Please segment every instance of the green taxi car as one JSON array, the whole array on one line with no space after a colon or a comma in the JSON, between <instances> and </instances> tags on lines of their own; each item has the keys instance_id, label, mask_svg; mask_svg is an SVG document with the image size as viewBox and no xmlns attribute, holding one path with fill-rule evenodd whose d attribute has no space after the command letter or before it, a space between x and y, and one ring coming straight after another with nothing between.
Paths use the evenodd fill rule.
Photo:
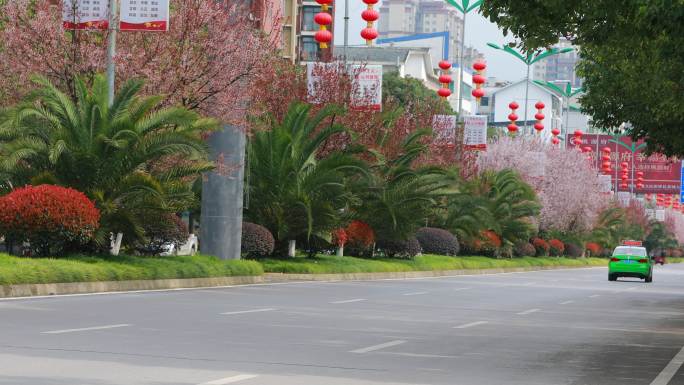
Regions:
<instances>
[{"instance_id":1,"label":"green taxi car","mask_svg":"<svg viewBox=\"0 0 684 385\"><path fill-rule=\"evenodd\" d=\"M648 256L646 248L638 246L619 246L615 248L609 263L608 280L615 281L619 277L632 277L644 279L647 282L652 282L653 266L653 260Z\"/></svg>"}]
</instances>

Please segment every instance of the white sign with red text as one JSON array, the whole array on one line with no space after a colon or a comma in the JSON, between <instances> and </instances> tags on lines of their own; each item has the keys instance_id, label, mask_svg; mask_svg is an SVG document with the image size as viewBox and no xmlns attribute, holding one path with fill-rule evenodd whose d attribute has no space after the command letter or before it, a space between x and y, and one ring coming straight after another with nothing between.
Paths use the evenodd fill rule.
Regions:
<instances>
[{"instance_id":1,"label":"white sign with red text","mask_svg":"<svg viewBox=\"0 0 684 385\"><path fill-rule=\"evenodd\" d=\"M472 115L468 116L464 116L464 148L468 150L486 150L487 144L487 116L483 115Z\"/></svg>"},{"instance_id":2,"label":"white sign with red text","mask_svg":"<svg viewBox=\"0 0 684 385\"><path fill-rule=\"evenodd\" d=\"M120 30L125 31L168 31L169 27L169 0L121 0L120 21Z\"/></svg>"},{"instance_id":3,"label":"white sign with red text","mask_svg":"<svg viewBox=\"0 0 684 385\"><path fill-rule=\"evenodd\" d=\"M108 29L108 16L109 0L63 0L62 14L63 28L71 30L104 30Z\"/></svg>"},{"instance_id":4,"label":"white sign with red text","mask_svg":"<svg viewBox=\"0 0 684 385\"><path fill-rule=\"evenodd\" d=\"M352 78L351 108L363 110L368 109L378 111L382 110L382 82L383 76L382 69L382 65L352 65L350 69L350 74Z\"/></svg>"}]
</instances>

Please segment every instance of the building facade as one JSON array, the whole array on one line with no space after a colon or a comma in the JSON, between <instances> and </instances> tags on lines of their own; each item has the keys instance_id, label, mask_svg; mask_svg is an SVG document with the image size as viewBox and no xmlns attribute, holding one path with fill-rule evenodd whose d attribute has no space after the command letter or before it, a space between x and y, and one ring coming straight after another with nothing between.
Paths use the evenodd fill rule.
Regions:
<instances>
[{"instance_id":1,"label":"building facade","mask_svg":"<svg viewBox=\"0 0 684 385\"><path fill-rule=\"evenodd\" d=\"M327 60L334 57L332 41L329 48L324 50L320 49L319 45L314 38L315 33L319 30L319 26L315 23L314 18L317 13L321 12L321 6L313 0L299 0L297 11L298 13L297 18L298 20L296 30L297 33L296 48L297 55L296 62L306 62L323 60ZM334 5L330 5L330 12L332 16L333 22L328 28L332 31L334 31Z\"/></svg>"},{"instance_id":2,"label":"building facade","mask_svg":"<svg viewBox=\"0 0 684 385\"><path fill-rule=\"evenodd\" d=\"M573 88L578 88L582 86L582 79L576 74L576 66L579 59L578 47L574 46L568 39L560 38L559 43L554 46L560 49L569 48L575 48L575 50L564 54L554 55L534 64L533 69L533 78L537 80L554 82L561 81L570 81Z\"/></svg>"},{"instance_id":3,"label":"building facade","mask_svg":"<svg viewBox=\"0 0 684 385\"><path fill-rule=\"evenodd\" d=\"M448 61L458 62L458 53L463 36L463 29L462 18L457 10L443 1L425 0L384 0L380 8L379 28L380 38L391 38L422 33L449 32L449 37Z\"/></svg>"}]
</instances>

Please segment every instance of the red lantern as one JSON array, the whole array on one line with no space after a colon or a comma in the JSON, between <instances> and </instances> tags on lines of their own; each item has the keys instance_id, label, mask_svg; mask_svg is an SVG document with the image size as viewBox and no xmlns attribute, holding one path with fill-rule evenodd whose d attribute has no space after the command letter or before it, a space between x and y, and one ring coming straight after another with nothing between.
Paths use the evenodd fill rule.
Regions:
<instances>
[{"instance_id":1,"label":"red lantern","mask_svg":"<svg viewBox=\"0 0 684 385\"><path fill-rule=\"evenodd\" d=\"M536 120L540 120L540 121L544 119L545 117L546 116L542 113L538 113L534 115Z\"/></svg>"},{"instance_id":2,"label":"red lantern","mask_svg":"<svg viewBox=\"0 0 684 385\"><path fill-rule=\"evenodd\" d=\"M628 169L629 165L629 163L627 162L623 162L620 164L623 169Z\"/></svg>"},{"instance_id":3,"label":"red lantern","mask_svg":"<svg viewBox=\"0 0 684 385\"><path fill-rule=\"evenodd\" d=\"M644 176L644 172L640 171L637 171L636 174L637 177L642 177Z\"/></svg>"},{"instance_id":4,"label":"red lantern","mask_svg":"<svg viewBox=\"0 0 684 385\"><path fill-rule=\"evenodd\" d=\"M606 168L610 168L611 166L611 162L609 161L604 161L602 164L603 167Z\"/></svg>"},{"instance_id":5,"label":"red lantern","mask_svg":"<svg viewBox=\"0 0 684 385\"><path fill-rule=\"evenodd\" d=\"M438 90L438 95L444 98L446 98L450 96L451 95L451 91L447 88L442 88Z\"/></svg>"},{"instance_id":6,"label":"red lantern","mask_svg":"<svg viewBox=\"0 0 684 385\"><path fill-rule=\"evenodd\" d=\"M556 137L553 137L551 141L553 145L558 145L560 143L560 139Z\"/></svg>"},{"instance_id":7,"label":"red lantern","mask_svg":"<svg viewBox=\"0 0 684 385\"><path fill-rule=\"evenodd\" d=\"M442 85L442 89L439 90L438 93L439 96L445 99L451 95L451 91L449 90L449 86L452 81L452 79L449 74L452 66L450 62L446 60L442 60L438 64L443 73L440 75L439 80Z\"/></svg>"},{"instance_id":8,"label":"red lantern","mask_svg":"<svg viewBox=\"0 0 684 385\"><path fill-rule=\"evenodd\" d=\"M442 74L439 78L439 82L444 84L448 84L452 82L452 79L450 75Z\"/></svg>"},{"instance_id":9,"label":"red lantern","mask_svg":"<svg viewBox=\"0 0 684 385\"><path fill-rule=\"evenodd\" d=\"M314 16L314 21L319 25L319 29L314 35L314 39L318 42L321 49L325 49L329 48L329 44L333 38L333 33L327 28L331 24L333 20L332 16L329 12L329 6L332 4L333 0L315 0L321 7L321 11Z\"/></svg>"},{"instance_id":10,"label":"red lantern","mask_svg":"<svg viewBox=\"0 0 684 385\"><path fill-rule=\"evenodd\" d=\"M479 103L481 98L485 95L485 91L482 88L486 80L482 73L486 68L486 64L480 61L473 64L473 69L477 72L473 76L472 80L475 84L475 88L472 92L472 94L475 98L477 103Z\"/></svg>"},{"instance_id":11,"label":"red lantern","mask_svg":"<svg viewBox=\"0 0 684 385\"><path fill-rule=\"evenodd\" d=\"M514 102L509 103L509 107L511 110L511 112L508 117L510 123L508 126L508 130L510 134L515 134L518 130L516 123L518 116L516 113L516 109L519 108L519 104L513 101Z\"/></svg>"},{"instance_id":12,"label":"red lantern","mask_svg":"<svg viewBox=\"0 0 684 385\"><path fill-rule=\"evenodd\" d=\"M452 66L450 62L446 60L443 60L438 63L440 64L438 64L441 69L446 71L447 70L451 69Z\"/></svg>"},{"instance_id":13,"label":"red lantern","mask_svg":"<svg viewBox=\"0 0 684 385\"><path fill-rule=\"evenodd\" d=\"M545 126L541 123L535 123L533 127L538 133L542 133L540 132L543 131L544 127Z\"/></svg>"},{"instance_id":14,"label":"red lantern","mask_svg":"<svg viewBox=\"0 0 684 385\"><path fill-rule=\"evenodd\" d=\"M545 104L542 102L540 101L536 103L535 106L536 109L543 109L545 108Z\"/></svg>"},{"instance_id":15,"label":"red lantern","mask_svg":"<svg viewBox=\"0 0 684 385\"><path fill-rule=\"evenodd\" d=\"M604 155L606 154L602 155L601 159L605 162L609 162L610 164L610 160L611 160L609 155Z\"/></svg>"},{"instance_id":16,"label":"red lantern","mask_svg":"<svg viewBox=\"0 0 684 385\"><path fill-rule=\"evenodd\" d=\"M378 32L374 27L374 23L379 19L379 13L373 9L373 5L378 3L379 0L363 0L364 3L367 4L367 9L362 12L362 18L367 24L366 28L362 29L361 33L361 37L366 41L367 45L372 45L373 41L378 37Z\"/></svg>"},{"instance_id":17,"label":"red lantern","mask_svg":"<svg viewBox=\"0 0 684 385\"><path fill-rule=\"evenodd\" d=\"M583 152L587 153L592 151L592 148L588 146L586 146L582 148L582 152Z\"/></svg>"},{"instance_id":18,"label":"red lantern","mask_svg":"<svg viewBox=\"0 0 684 385\"><path fill-rule=\"evenodd\" d=\"M551 130L553 136L558 136L560 134L560 130L557 128L553 128L552 131Z\"/></svg>"},{"instance_id":19,"label":"red lantern","mask_svg":"<svg viewBox=\"0 0 684 385\"><path fill-rule=\"evenodd\" d=\"M472 91L472 94L476 99L478 102L485 94L485 93L484 89L478 88L477 88Z\"/></svg>"}]
</instances>

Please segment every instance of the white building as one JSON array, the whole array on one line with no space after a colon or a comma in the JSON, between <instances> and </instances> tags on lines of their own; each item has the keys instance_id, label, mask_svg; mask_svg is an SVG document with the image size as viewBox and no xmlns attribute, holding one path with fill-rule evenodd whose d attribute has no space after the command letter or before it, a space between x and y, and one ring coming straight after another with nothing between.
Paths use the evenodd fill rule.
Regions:
<instances>
[{"instance_id":1,"label":"white building","mask_svg":"<svg viewBox=\"0 0 684 385\"><path fill-rule=\"evenodd\" d=\"M519 117L517 124L521 129L524 126L526 81L522 80L492 91L492 94L487 94L488 100L483 100L483 104L488 104L486 111L481 108L481 113L489 112L489 120L491 125L505 127L509 124L508 115L512 112L508 106L511 102L516 101L519 105L519 109L515 112ZM545 118L543 122L545 128L541 135L545 138L551 138L551 128L561 128L562 106L562 101L561 97L552 91L538 85L530 81L529 86L527 121L528 133L534 132L533 126L535 122L534 116L536 113L535 104L540 101L544 103L545 107L543 111Z\"/></svg>"},{"instance_id":2,"label":"white building","mask_svg":"<svg viewBox=\"0 0 684 385\"><path fill-rule=\"evenodd\" d=\"M383 65L383 73L398 72L401 77L410 77L421 80L427 87L436 91L441 87L437 75L433 69L435 65L432 61L429 48L380 47L348 47L347 61L351 64Z\"/></svg>"}]
</instances>

